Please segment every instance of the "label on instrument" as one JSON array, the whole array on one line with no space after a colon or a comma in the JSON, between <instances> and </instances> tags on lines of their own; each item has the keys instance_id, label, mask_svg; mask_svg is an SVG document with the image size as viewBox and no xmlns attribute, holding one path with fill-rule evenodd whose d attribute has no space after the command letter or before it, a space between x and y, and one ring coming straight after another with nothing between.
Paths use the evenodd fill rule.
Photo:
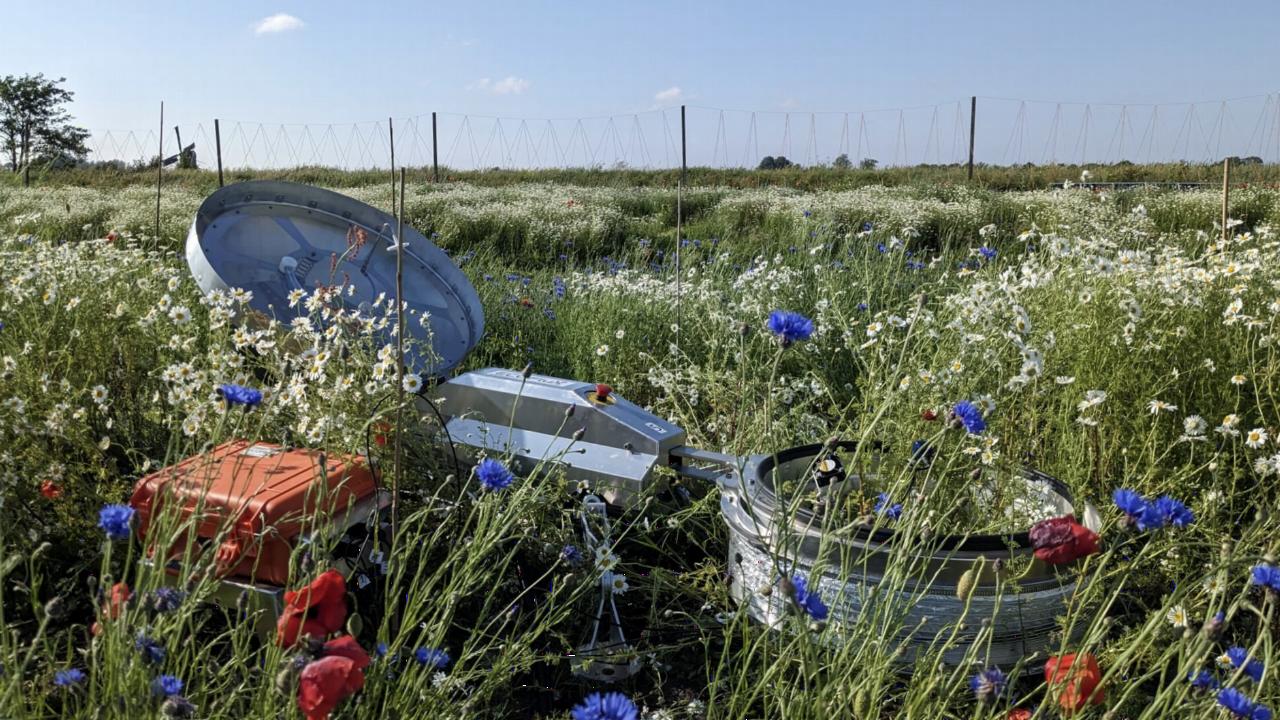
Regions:
<instances>
[{"instance_id":1,"label":"label on instrument","mask_svg":"<svg viewBox=\"0 0 1280 720\"><path fill-rule=\"evenodd\" d=\"M261 458L274 456L280 452L280 448L258 444L245 449L241 454L246 457Z\"/></svg>"}]
</instances>

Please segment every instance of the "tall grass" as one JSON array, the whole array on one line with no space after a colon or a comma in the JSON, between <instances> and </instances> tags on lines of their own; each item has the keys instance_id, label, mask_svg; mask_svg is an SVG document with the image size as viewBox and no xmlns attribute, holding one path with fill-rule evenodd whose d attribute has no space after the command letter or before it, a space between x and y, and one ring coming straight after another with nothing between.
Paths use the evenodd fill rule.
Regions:
<instances>
[{"instance_id":1,"label":"tall grass","mask_svg":"<svg viewBox=\"0 0 1280 720\"><path fill-rule=\"evenodd\" d=\"M900 468L918 438L936 446L939 466L968 471L1030 462L1102 509L1102 551L1060 571L1079 574L1080 586L1061 616L1053 650L1097 655L1107 700L1074 716L1153 718L1216 715L1215 698L1186 681L1199 670L1269 706L1276 703L1275 595L1250 584L1251 567L1276 560L1276 327L1279 248L1271 229L1277 194L1256 189L1234 194L1247 223L1219 242L1208 193L992 193L948 186L818 192L695 190L677 294L666 190L630 191L545 185L415 187L408 200L410 220L449 249L482 294L488 331L466 366L502 365L603 383L687 429L691 445L737 454L766 453L835 436L882 439ZM324 302L310 306L314 325L260 329L245 326L237 298L200 299L175 248L201 192L183 187L170 195L162 241L148 236L144 187L118 190L0 191L4 285L0 293L0 427L3 465L0 713L7 717L144 717L166 712L149 685L161 673L181 678L198 717L297 717L292 668L298 652L255 637L247 606L210 607L209 555L193 552L178 569L184 602L164 613L148 600L167 578L149 564L140 538L109 542L94 525L100 505L123 501L136 477L234 436L382 456L365 431L393 415L391 378L376 329L323 332ZM582 490L550 466L495 493L433 449L431 417L414 418L400 525L376 597L355 607L365 621L347 628L375 657L363 690L340 705L336 717L560 717L598 686L572 675L568 658L588 639L602 586L592 556L577 566L561 553L577 536ZM1028 657L1001 697L978 703L967 682L988 664L983 642L958 644L960 628L1002 622L1002 617L956 617L912 656L904 645L906 606L888 602L865 616L818 623L794 611L779 630L755 624L728 596L726 542L716 489L686 482L691 502L655 492L612 518L615 555L631 589L615 598L642 670L620 686L650 718L1002 717L1015 706L1058 718L1060 690L1027 673L1046 658ZM896 526L908 540L974 531L957 507L973 499L963 481L918 496L892 484L854 492L850 512L869 513L880 489L905 505ZM1185 500L1197 517L1188 528L1138 532L1109 501L1117 486ZM778 307L814 319L814 337L782 350L763 322ZM885 594L921 580L909 541L874 587ZM294 588L315 578L335 537L322 534L293 560ZM223 381L263 387L267 399L247 414L210 395ZM948 410L961 399L984 406L987 432L973 436L946 423ZM1236 645L1265 665L1258 682L1214 659ZM417 648L443 648L452 658L444 669L415 661ZM109 588L127 582L137 599L112 612ZM55 673L74 666L87 674L74 688L55 687ZM167 649L161 663L146 663L139 634ZM856 578L863 560L845 556L827 571ZM352 194L379 203L380 187L355 187ZM1222 625L1200 630L1219 611Z\"/></svg>"}]
</instances>

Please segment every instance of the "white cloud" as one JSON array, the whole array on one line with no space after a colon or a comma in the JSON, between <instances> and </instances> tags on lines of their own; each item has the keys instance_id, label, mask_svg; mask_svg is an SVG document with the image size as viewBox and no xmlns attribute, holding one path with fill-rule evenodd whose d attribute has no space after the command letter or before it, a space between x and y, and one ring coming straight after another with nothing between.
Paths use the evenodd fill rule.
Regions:
<instances>
[{"instance_id":1,"label":"white cloud","mask_svg":"<svg viewBox=\"0 0 1280 720\"><path fill-rule=\"evenodd\" d=\"M670 104L678 102L684 98L683 90L678 86L673 86L655 94L654 99L658 104Z\"/></svg>"},{"instance_id":2,"label":"white cloud","mask_svg":"<svg viewBox=\"0 0 1280 720\"><path fill-rule=\"evenodd\" d=\"M254 30L255 34L269 34L285 32L302 28L304 24L302 20L286 13L277 13L261 20L254 24Z\"/></svg>"},{"instance_id":3,"label":"white cloud","mask_svg":"<svg viewBox=\"0 0 1280 720\"><path fill-rule=\"evenodd\" d=\"M471 85L472 88L477 89L496 95L521 94L531 85L528 80L514 76L508 76L495 81L488 78L482 78Z\"/></svg>"}]
</instances>

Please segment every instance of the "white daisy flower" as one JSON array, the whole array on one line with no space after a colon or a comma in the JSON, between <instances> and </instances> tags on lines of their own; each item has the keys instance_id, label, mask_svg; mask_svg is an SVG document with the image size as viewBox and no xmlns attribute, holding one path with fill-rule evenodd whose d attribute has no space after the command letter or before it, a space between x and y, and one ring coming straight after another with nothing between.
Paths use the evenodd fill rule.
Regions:
<instances>
[{"instance_id":1,"label":"white daisy flower","mask_svg":"<svg viewBox=\"0 0 1280 720\"><path fill-rule=\"evenodd\" d=\"M1260 428L1254 428L1248 432L1245 443L1249 448L1256 449L1261 448L1266 442L1268 438L1267 430Z\"/></svg>"}]
</instances>

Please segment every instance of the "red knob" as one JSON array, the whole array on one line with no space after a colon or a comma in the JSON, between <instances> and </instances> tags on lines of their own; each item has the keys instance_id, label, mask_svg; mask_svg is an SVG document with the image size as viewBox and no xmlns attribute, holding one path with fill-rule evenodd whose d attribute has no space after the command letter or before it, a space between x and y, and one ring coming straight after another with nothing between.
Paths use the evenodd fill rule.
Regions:
<instances>
[{"instance_id":1,"label":"red knob","mask_svg":"<svg viewBox=\"0 0 1280 720\"><path fill-rule=\"evenodd\" d=\"M606 401L614 390L608 384L598 383L596 386L596 396L599 401Z\"/></svg>"}]
</instances>

